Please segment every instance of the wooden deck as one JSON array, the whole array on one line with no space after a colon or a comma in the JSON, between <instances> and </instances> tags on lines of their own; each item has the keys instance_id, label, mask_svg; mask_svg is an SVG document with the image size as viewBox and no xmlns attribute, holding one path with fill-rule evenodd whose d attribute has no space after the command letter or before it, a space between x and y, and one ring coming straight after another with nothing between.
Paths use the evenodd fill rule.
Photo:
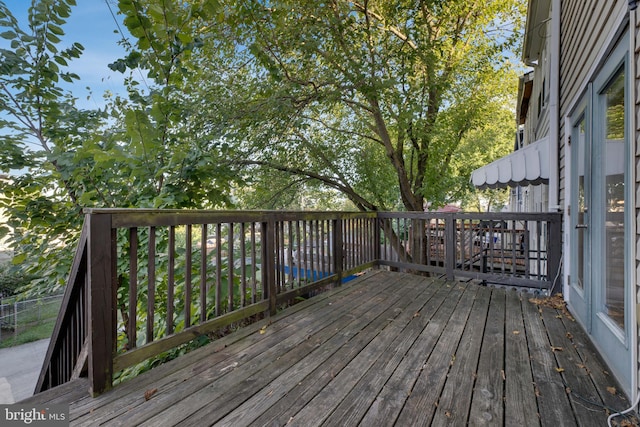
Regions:
<instances>
[{"instance_id":1,"label":"wooden deck","mask_svg":"<svg viewBox=\"0 0 640 427\"><path fill-rule=\"evenodd\" d=\"M450 282L400 273L373 271L340 288L305 301L287 309L276 316L247 327L118 386L97 398L88 397L85 380L77 380L35 396L23 402L70 403L71 425L213 425L242 426L287 425L396 426L425 425L559 425L606 426L605 405L619 411L629 406L578 325L564 311L530 303L531 294L461 282Z\"/></svg>"}]
</instances>

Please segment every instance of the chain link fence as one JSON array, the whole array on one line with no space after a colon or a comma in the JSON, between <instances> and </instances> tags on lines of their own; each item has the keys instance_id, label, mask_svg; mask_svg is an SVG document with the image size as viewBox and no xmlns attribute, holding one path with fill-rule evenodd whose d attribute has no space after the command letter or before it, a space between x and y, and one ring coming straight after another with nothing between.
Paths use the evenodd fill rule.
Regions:
<instances>
[{"instance_id":1,"label":"chain link fence","mask_svg":"<svg viewBox=\"0 0 640 427\"><path fill-rule=\"evenodd\" d=\"M27 329L52 320L56 319L62 300L63 294L58 294L36 299L18 301L12 298L4 300L0 299L0 340L7 338L11 336L16 336Z\"/></svg>"}]
</instances>

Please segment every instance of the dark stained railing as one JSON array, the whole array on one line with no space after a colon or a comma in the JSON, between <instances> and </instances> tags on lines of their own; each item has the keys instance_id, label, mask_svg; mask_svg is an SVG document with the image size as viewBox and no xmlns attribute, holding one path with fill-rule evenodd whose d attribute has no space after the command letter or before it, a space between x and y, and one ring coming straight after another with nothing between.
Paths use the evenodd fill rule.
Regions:
<instances>
[{"instance_id":1,"label":"dark stained railing","mask_svg":"<svg viewBox=\"0 0 640 427\"><path fill-rule=\"evenodd\" d=\"M92 395L110 389L117 373L203 335L256 316L275 313L279 306L301 296L310 295L318 289L342 282L354 274L377 266L446 275L468 277L511 285L550 288L558 273L561 247L560 214L475 214L207 211L90 209L85 211L85 222L62 305L36 389L37 393L84 375L88 376Z\"/></svg>"},{"instance_id":2,"label":"dark stained railing","mask_svg":"<svg viewBox=\"0 0 640 427\"><path fill-rule=\"evenodd\" d=\"M467 277L498 284L545 289L551 289L557 282L560 273L562 218L560 213L404 213L380 213L379 218L385 231L379 264L409 271L420 271L443 275L450 279L454 277Z\"/></svg>"}]
</instances>

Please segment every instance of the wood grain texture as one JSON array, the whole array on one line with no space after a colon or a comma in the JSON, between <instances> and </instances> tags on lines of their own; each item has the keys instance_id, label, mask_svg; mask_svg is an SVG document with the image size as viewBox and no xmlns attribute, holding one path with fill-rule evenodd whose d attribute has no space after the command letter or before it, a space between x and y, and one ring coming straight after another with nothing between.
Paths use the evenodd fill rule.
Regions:
<instances>
[{"instance_id":1,"label":"wood grain texture","mask_svg":"<svg viewBox=\"0 0 640 427\"><path fill-rule=\"evenodd\" d=\"M178 425L261 426L270 425L311 426L359 425L363 426L408 425L574 425L587 426L606 425L606 410L592 405L588 409L578 401L578 392L620 410L630 405L619 394L613 395L606 388L617 386L578 326L555 309L539 309L529 301L529 294L463 282L454 282L402 273L374 270L332 291L311 298L119 385L94 399L86 395L87 382L82 378L34 397L27 402L70 403L71 424L80 426L109 425ZM569 395L564 388L565 382L573 390Z\"/></svg>"},{"instance_id":2,"label":"wood grain texture","mask_svg":"<svg viewBox=\"0 0 640 427\"><path fill-rule=\"evenodd\" d=\"M539 426L540 422L538 413L535 388L532 373L527 344L527 338L523 320L520 295L512 290L506 292L505 347L505 423L517 423L524 426Z\"/></svg>"}]
</instances>

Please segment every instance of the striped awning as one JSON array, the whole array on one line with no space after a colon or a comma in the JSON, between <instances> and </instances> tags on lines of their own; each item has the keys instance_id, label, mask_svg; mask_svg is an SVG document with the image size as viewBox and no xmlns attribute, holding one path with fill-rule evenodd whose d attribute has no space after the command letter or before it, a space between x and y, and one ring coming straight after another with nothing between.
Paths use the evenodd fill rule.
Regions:
<instances>
[{"instance_id":1,"label":"striped awning","mask_svg":"<svg viewBox=\"0 0 640 427\"><path fill-rule=\"evenodd\" d=\"M549 179L549 138L545 137L489 164L473 171L471 176L471 180L474 186L480 189L493 188L500 188L548 183Z\"/></svg>"}]
</instances>

